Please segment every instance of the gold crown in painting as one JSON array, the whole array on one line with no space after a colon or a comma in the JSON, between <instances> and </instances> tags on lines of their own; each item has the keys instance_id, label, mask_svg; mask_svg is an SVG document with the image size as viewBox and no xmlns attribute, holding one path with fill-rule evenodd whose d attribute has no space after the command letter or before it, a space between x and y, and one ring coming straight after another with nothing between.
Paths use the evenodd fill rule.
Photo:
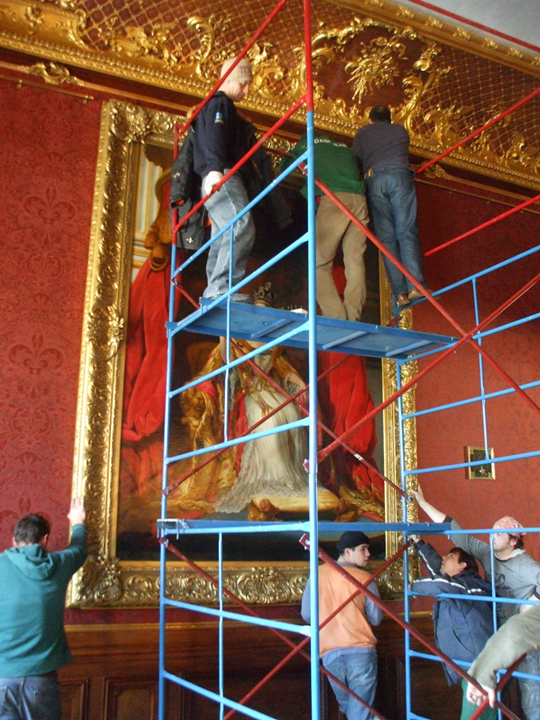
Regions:
<instances>
[{"instance_id":1,"label":"gold crown in painting","mask_svg":"<svg viewBox=\"0 0 540 720\"><path fill-rule=\"evenodd\" d=\"M268 307L272 307L276 298L276 294L271 291L272 282L267 282L262 285L253 293L254 299L254 304L264 305Z\"/></svg>"}]
</instances>

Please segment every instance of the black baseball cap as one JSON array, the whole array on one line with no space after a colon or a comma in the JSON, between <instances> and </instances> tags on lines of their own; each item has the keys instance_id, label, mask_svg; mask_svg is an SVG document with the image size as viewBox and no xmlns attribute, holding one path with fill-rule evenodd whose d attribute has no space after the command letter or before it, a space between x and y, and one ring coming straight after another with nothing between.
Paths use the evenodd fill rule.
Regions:
<instances>
[{"instance_id":1,"label":"black baseball cap","mask_svg":"<svg viewBox=\"0 0 540 720\"><path fill-rule=\"evenodd\" d=\"M338 552L343 553L348 548L356 548L357 546L365 544L369 546L370 540L366 534L360 531L347 531L341 535L336 545Z\"/></svg>"}]
</instances>

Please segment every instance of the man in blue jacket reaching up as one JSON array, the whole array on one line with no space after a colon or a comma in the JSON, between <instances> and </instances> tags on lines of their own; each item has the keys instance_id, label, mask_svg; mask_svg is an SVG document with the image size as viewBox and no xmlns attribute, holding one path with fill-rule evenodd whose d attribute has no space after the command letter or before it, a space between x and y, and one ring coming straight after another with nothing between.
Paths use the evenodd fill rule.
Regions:
<instances>
[{"instance_id":1,"label":"man in blue jacket reaching up","mask_svg":"<svg viewBox=\"0 0 540 720\"><path fill-rule=\"evenodd\" d=\"M454 660L472 663L493 633L493 615L491 603L485 601L467 600L467 597L491 596L491 586L479 575L477 563L473 556L460 548L454 547L441 558L431 545L413 536L414 548L429 572L429 577L420 579L411 584L411 591L416 594L437 597L433 612L433 619L437 646L447 655ZM468 720L478 708L467 700L467 681L461 679L463 698L461 720ZM443 665L449 685L455 684L461 678L451 667ZM497 720L497 711L489 707L481 716L481 720ZM463 599L439 597L443 594L463 595Z\"/></svg>"}]
</instances>

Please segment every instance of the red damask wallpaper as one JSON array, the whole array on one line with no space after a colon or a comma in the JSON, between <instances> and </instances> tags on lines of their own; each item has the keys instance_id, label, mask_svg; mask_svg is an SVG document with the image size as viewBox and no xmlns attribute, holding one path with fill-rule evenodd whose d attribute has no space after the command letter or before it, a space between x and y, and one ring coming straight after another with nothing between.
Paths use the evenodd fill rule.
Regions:
<instances>
[{"instance_id":1,"label":"red damask wallpaper","mask_svg":"<svg viewBox=\"0 0 540 720\"><path fill-rule=\"evenodd\" d=\"M71 491L72 463L83 306L101 105L97 100L84 105L79 99L47 90L25 86L19 90L14 82L0 81L0 234L0 264L2 276L0 292L0 480L2 491L0 514L0 547L9 543L14 522L20 515L29 512L42 512L53 522L52 548L66 544L68 531L67 514Z\"/></svg>"},{"instance_id":2,"label":"red damask wallpaper","mask_svg":"<svg viewBox=\"0 0 540 720\"><path fill-rule=\"evenodd\" d=\"M420 478L428 499L469 528L491 527L500 516L513 515L525 526L538 526L538 506L540 499L540 464L538 456L496 464L495 480L467 480L464 470L429 472ZM535 247L540 236L540 215L537 211L516 214L426 259L426 276L432 288L436 290ZM419 184L419 221L422 244L425 252L508 210L509 205ZM423 416L417 420L419 467L431 467L463 462L465 445L484 446L481 405L476 404ZM514 393L486 401L488 444L494 448L495 457L538 451L539 414ZM451 356L418 384L417 402L418 408L428 408L480 395L479 354L469 346ZM483 348L519 384L539 381L540 321L535 320L484 339ZM477 281L479 319L485 318L540 272L540 253L535 253ZM476 326L471 284L442 295L441 304L467 331ZM489 325L490 329L530 316L540 308L540 284L537 284ZM435 309L423 304L414 311L415 328L458 335ZM486 393L502 390L509 384L484 360ZM540 562L540 537L529 535L525 546ZM540 406L540 388L531 388L526 393Z\"/></svg>"}]
</instances>

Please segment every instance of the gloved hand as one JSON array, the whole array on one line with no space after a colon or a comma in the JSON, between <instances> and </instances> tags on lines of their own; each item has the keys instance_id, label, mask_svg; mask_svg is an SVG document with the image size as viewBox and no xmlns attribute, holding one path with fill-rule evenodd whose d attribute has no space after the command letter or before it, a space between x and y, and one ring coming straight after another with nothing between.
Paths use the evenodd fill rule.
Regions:
<instances>
[{"instance_id":1,"label":"gloved hand","mask_svg":"<svg viewBox=\"0 0 540 720\"><path fill-rule=\"evenodd\" d=\"M222 172L216 171L209 172L204 181L203 188L203 193L205 196L209 194L216 185L222 180L224 176Z\"/></svg>"}]
</instances>

